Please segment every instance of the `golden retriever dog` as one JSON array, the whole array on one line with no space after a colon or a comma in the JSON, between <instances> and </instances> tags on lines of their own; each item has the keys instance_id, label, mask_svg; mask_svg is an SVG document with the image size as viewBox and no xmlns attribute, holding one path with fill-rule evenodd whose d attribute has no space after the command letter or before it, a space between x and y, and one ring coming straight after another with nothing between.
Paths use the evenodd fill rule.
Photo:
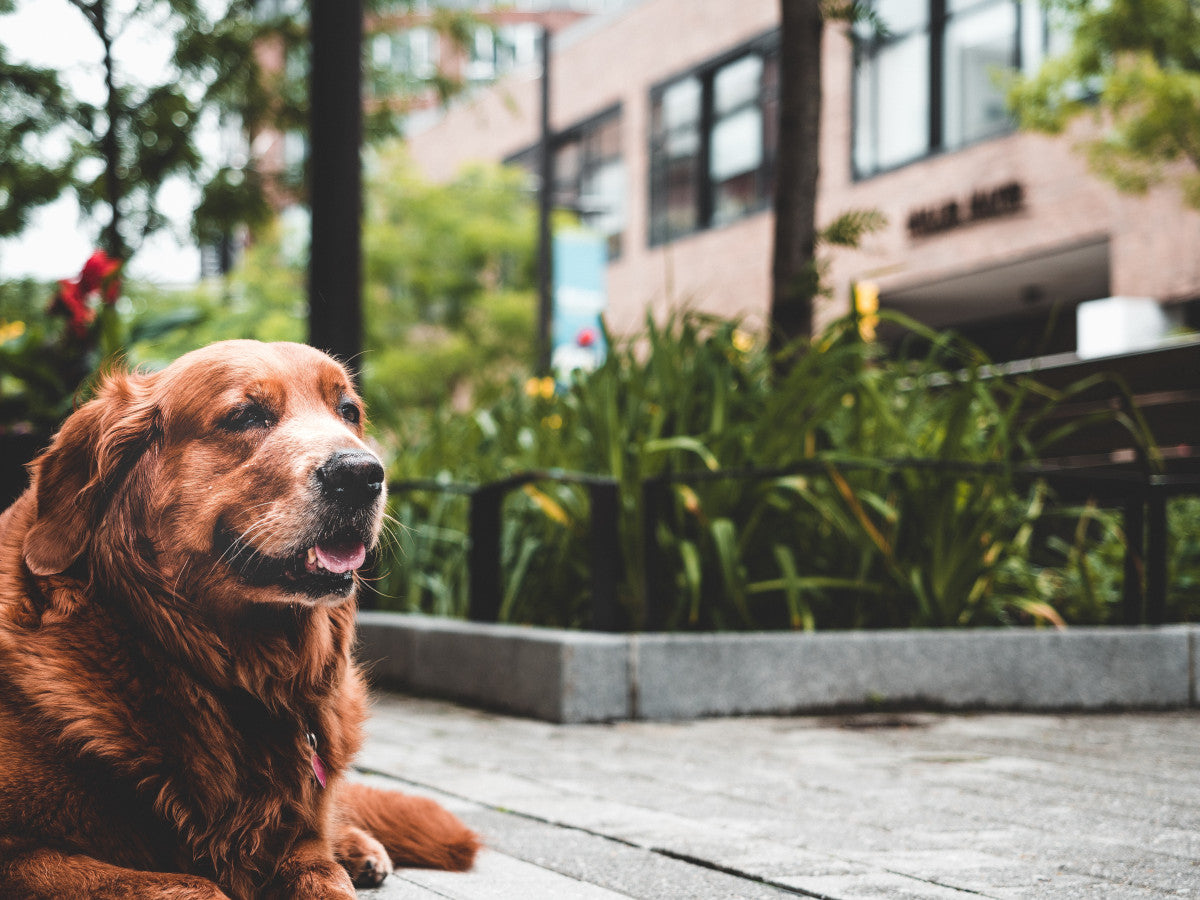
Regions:
<instances>
[{"instance_id":1,"label":"golden retriever dog","mask_svg":"<svg viewBox=\"0 0 1200 900\"><path fill-rule=\"evenodd\" d=\"M157 374L109 374L92 399L69 417L47 451L31 465L31 486L0 518L0 898L343 899L355 897L354 885L377 885L397 864L463 870L472 866L478 838L433 801L347 782L343 776L361 742L366 700L363 680L351 658L359 570L380 535L385 496L383 466L363 441L363 407L345 370L328 356L303 345L232 341L190 353Z\"/></svg>"}]
</instances>

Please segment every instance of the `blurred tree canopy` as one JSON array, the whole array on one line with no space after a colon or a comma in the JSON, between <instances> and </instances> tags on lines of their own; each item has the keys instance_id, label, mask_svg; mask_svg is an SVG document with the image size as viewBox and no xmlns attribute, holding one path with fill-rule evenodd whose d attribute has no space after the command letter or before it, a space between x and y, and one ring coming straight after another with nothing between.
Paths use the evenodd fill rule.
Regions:
<instances>
[{"instance_id":1,"label":"blurred tree canopy","mask_svg":"<svg viewBox=\"0 0 1200 900\"><path fill-rule=\"evenodd\" d=\"M1017 80L1010 90L1010 102L1023 127L1057 134L1079 116L1090 113L1100 122L1100 135L1085 140L1081 147L1094 171L1123 190L1140 192L1165 179L1178 181L1186 203L1200 210L1200 10L1194 0L1049 0L1054 24L1071 35L1069 50L1048 60L1034 76Z\"/></svg>"},{"instance_id":2,"label":"blurred tree canopy","mask_svg":"<svg viewBox=\"0 0 1200 900\"><path fill-rule=\"evenodd\" d=\"M368 152L365 174L364 252L365 351L359 363L372 417L379 432L394 431L410 409L440 405L449 398L486 401L506 387L510 375L526 375L534 344L536 209L524 171L489 165L469 169L446 185L424 180L398 140ZM187 329L144 329L128 349L129 362L158 368L190 349L227 337L249 337L264 340L304 340L305 237L274 221L265 227L229 277L185 291L163 291L148 285L126 285L132 320L187 321Z\"/></svg>"},{"instance_id":3,"label":"blurred tree canopy","mask_svg":"<svg viewBox=\"0 0 1200 900\"><path fill-rule=\"evenodd\" d=\"M85 90L77 73L19 63L0 33L0 211L0 238L20 234L34 209L70 192L76 196L82 210L103 226L101 244L114 256L128 260L148 235L168 225L159 200L163 186L175 176L201 186L201 198L193 222L194 236L202 243L218 242L242 225L259 226L272 216L268 197L303 197L303 167L269 169L246 149L265 130L285 134L307 130L308 3L241 0L0 0L0 18L35 3L42 9L57 3L63 16L79 15L95 38L99 63L85 68ZM129 66L151 33L170 43L165 70L152 82L136 76ZM397 133L402 103L371 104L364 128L368 142ZM466 13L438 12L426 23L458 43L467 38ZM393 28L415 0L377 0L366 3L370 15L386 17ZM429 82L443 97L455 88L453 81L437 74ZM412 90L413 82L390 80L389 91ZM214 136L224 134L226 146L214 151Z\"/></svg>"},{"instance_id":4,"label":"blurred tree canopy","mask_svg":"<svg viewBox=\"0 0 1200 900\"><path fill-rule=\"evenodd\" d=\"M488 384L500 390L510 374L525 371L533 357L536 247L536 208L523 170L486 164L466 169L453 182L437 184L426 181L409 159L402 143L396 142L370 157L367 165L363 243L365 264L364 303L367 351L362 361L363 383L374 415L415 405L437 405L452 396L465 403Z\"/></svg>"}]
</instances>

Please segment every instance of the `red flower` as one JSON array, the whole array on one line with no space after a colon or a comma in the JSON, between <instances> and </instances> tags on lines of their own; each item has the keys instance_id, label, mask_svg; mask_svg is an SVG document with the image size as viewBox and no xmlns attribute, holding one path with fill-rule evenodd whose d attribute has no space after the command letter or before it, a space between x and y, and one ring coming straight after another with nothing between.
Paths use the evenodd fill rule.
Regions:
<instances>
[{"instance_id":1,"label":"red flower","mask_svg":"<svg viewBox=\"0 0 1200 900\"><path fill-rule=\"evenodd\" d=\"M122 264L119 260L112 259L102 250L96 250L84 265L78 280L79 291L85 297L98 289L103 289L103 302L111 304L118 298L120 289L120 280L117 276Z\"/></svg>"},{"instance_id":2,"label":"red flower","mask_svg":"<svg viewBox=\"0 0 1200 900\"><path fill-rule=\"evenodd\" d=\"M59 281L59 288L55 295L50 308L51 313L63 315L67 317L70 330L76 337L81 338L86 336L88 326L94 317L94 312L87 304L76 282L65 279Z\"/></svg>"},{"instance_id":3,"label":"red flower","mask_svg":"<svg viewBox=\"0 0 1200 900\"><path fill-rule=\"evenodd\" d=\"M585 348L593 346L597 339L597 334L594 328L584 328L578 334L576 340L578 346Z\"/></svg>"},{"instance_id":4,"label":"red flower","mask_svg":"<svg viewBox=\"0 0 1200 900\"><path fill-rule=\"evenodd\" d=\"M89 301L94 294L100 291L102 303L111 305L119 298L121 261L110 258L103 250L96 250L86 262L78 278L74 280L65 279L58 282L59 286L50 307L50 313L66 316L71 334L80 339L86 338L89 327L95 317L95 312Z\"/></svg>"}]
</instances>

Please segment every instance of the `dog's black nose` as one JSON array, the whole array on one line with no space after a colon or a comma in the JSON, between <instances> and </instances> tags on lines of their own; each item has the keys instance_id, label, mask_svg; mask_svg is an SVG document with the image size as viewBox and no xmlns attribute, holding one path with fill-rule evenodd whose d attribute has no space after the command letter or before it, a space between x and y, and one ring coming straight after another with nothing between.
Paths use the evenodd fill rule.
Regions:
<instances>
[{"instance_id":1,"label":"dog's black nose","mask_svg":"<svg viewBox=\"0 0 1200 900\"><path fill-rule=\"evenodd\" d=\"M348 450L336 452L315 472L322 491L328 498L342 504L352 506L365 506L377 499L382 491L385 472L380 462L373 454L365 451Z\"/></svg>"}]
</instances>

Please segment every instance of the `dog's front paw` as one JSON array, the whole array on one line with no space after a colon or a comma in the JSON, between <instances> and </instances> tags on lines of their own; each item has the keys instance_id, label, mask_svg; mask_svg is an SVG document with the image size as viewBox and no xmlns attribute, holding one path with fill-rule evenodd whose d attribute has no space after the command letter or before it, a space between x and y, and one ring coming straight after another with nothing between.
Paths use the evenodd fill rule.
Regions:
<instances>
[{"instance_id":1,"label":"dog's front paw","mask_svg":"<svg viewBox=\"0 0 1200 900\"><path fill-rule=\"evenodd\" d=\"M393 870L392 863L387 852L381 843L361 829L353 827L347 827L340 836L335 851L335 856L348 872L355 886L368 888L379 886Z\"/></svg>"},{"instance_id":2,"label":"dog's front paw","mask_svg":"<svg viewBox=\"0 0 1200 900\"><path fill-rule=\"evenodd\" d=\"M331 860L312 863L287 871L281 872L281 878L277 879L278 888L268 896L280 900L356 900L357 895L347 871L340 865Z\"/></svg>"}]
</instances>

